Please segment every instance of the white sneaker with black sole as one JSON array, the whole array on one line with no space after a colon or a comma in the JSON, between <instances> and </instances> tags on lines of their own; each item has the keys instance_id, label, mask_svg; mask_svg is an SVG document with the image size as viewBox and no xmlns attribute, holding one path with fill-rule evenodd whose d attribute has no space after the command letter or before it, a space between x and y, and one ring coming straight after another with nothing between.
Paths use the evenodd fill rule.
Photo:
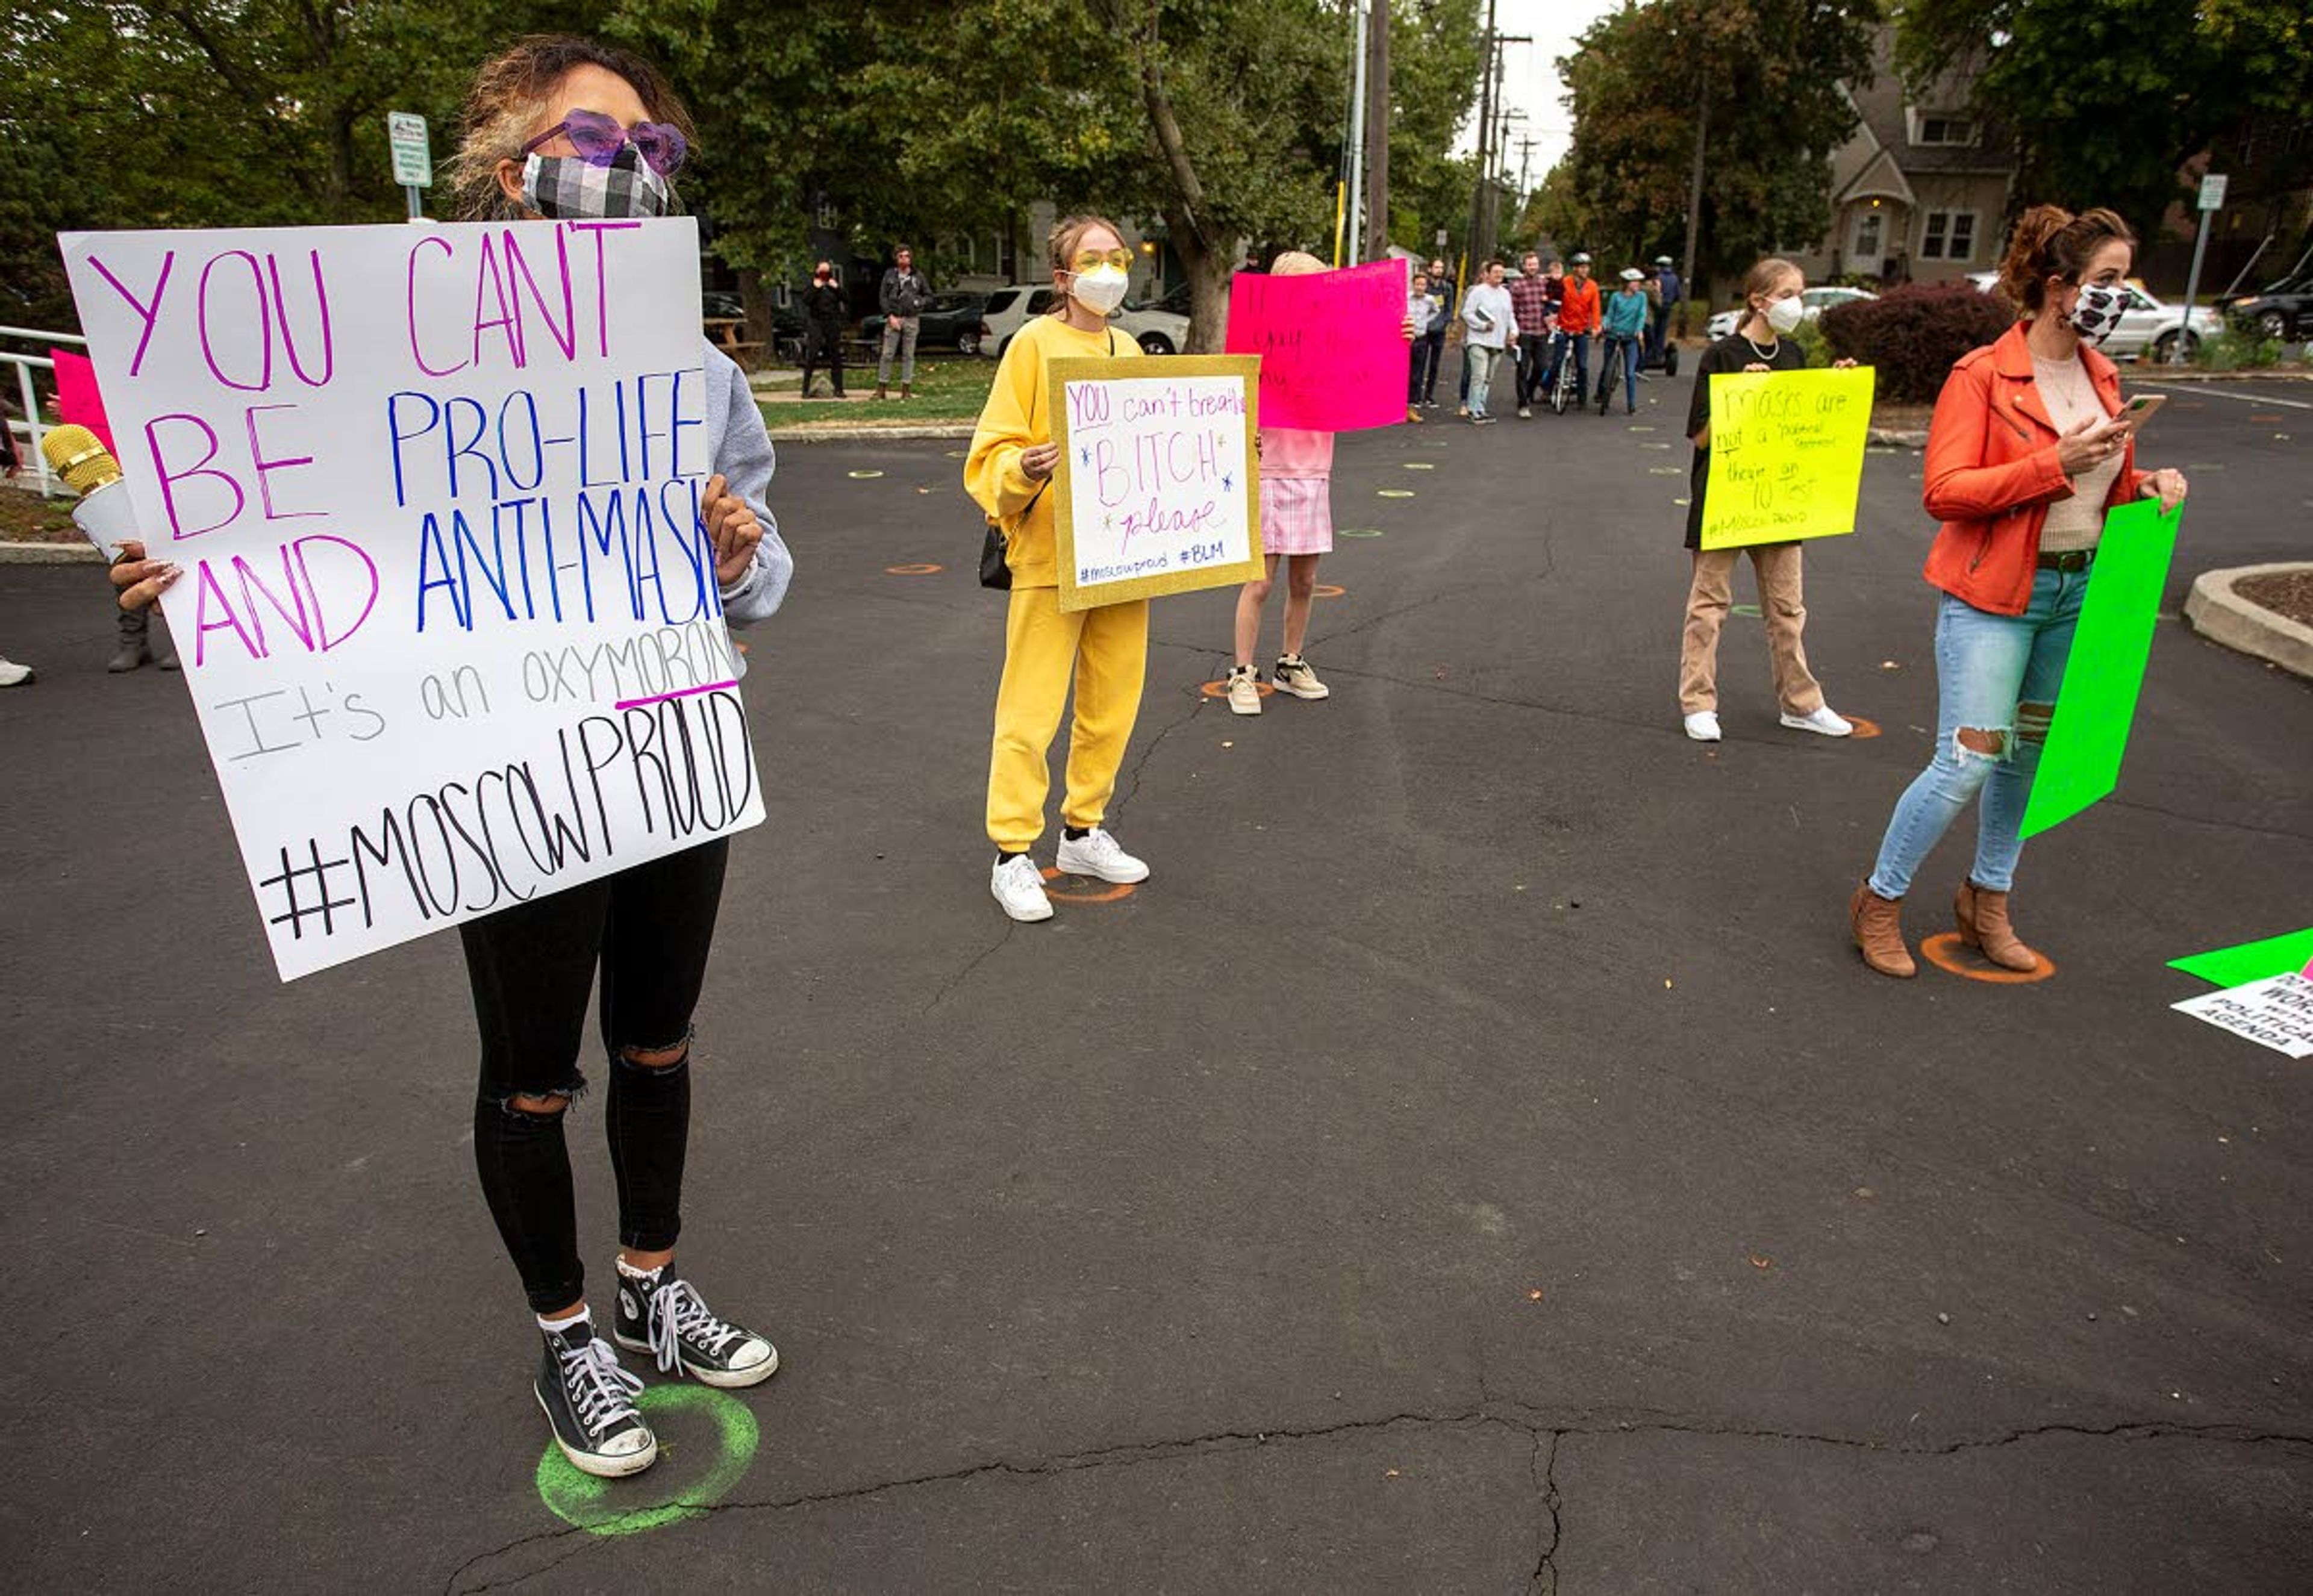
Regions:
<instances>
[{"instance_id":1,"label":"white sneaker with black sole","mask_svg":"<svg viewBox=\"0 0 2313 1596\"><path fill-rule=\"evenodd\" d=\"M1705 710L1685 714L1684 717L1684 727L1687 737L1697 741L1719 741L1723 734L1716 711Z\"/></svg>"},{"instance_id":2,"label":"white sneaker with black sole","mask_svg":"<svg viewBox=\"0 0 2313 1596\"><path fill-rule=\"evenodd\" d=\"M1125 853L1111 834L1095 826L1082 838L1063 837L1057 851L1056 866L1061 873L1094 878L1115 884L1136 883L1147 880L1151 871L1145 863Z\"/></svg>"},{"instance_id":3,"label":"white sneaker with black sole","mask_svg":"<svg viewBox=\"0 0 2313 1596\"><path fill-rule=\"evenodd\" d=\"M620 1273L613 1337L621 1348L651 1355L662 1372L686 1374L708 1385L724 1389L748 1388L770 1378L779 1368L777 1349L765 1338L712 1313L691 1284L677 1276L670 1263L649 1277Z\"/></svg>"},{"instance_id":4,"label":"white sneaker with black sole","mask_svg":"<svg viewBox=\"0 0 2313 1596\"><path fill-rule=\"evenodd\" d=\"M634 1406L633 1397L644 1389L642 1381L622 1368L611 1345L594 1335L591 1323L584 1320L563 1330L544 1332L543 1362L533 1390L559 1448L574 1467L592 1476L618 1478L649 1468L657 1458L656 1438Z\"/></svg>"},{"instance_id":5,"label":"white sneaker with black sole","mask_svg":"<svg viewBox=\"0 0 2313 1596\"><path fill-rule=\"evenodd\" d=\"M1045 891L1042 873L1025 853L998 859L991 873L991 893L1009 917L1017 922L1032 923L1051 918L1053 908Z\"/></svg>"}]
</instances>

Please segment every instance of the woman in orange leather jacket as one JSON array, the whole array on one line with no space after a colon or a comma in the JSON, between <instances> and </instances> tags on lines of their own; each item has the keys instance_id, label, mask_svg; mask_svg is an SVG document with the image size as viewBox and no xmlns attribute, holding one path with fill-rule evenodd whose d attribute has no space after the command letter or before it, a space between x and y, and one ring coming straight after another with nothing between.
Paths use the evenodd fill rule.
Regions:
<instances>
[{"instance_id":1,"label":"woman in orange leather jacket","mask_svg":"<svg viewBox=\"0 0 2313 1596\"><path fill-rule=\"evenodd\" d=\"M2043 961L2013 931L2008 899L2022 845L2020 828L2107 511L2148 495L2173 509L2188 489L2177 470L2139 471L2114 364L2094 348L2119 320L2135 238L2113 212L2039 206L2018 222L2000 278L2023 318L2006 335L1957 362L1935 408L1926 454L1924 506L1943 522L1926 564L1925 578L1940 591L1936 636L1939 706L1934 758L1897 802L1872 872L1851 899L1851 926L1865 962L1882 974L1909 978L1917 970L1900 928L1900 906L1919 865L1970 801L1981 796L1976 857L1954 901L1959 939L2003 969L2034 971Z\"/></svg>"}]
</instances>

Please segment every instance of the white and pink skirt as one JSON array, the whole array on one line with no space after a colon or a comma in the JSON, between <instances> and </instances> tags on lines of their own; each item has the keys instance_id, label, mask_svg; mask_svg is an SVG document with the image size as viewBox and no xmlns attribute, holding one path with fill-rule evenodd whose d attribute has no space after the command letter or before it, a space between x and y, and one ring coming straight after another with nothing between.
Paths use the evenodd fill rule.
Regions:
<instances>
[{"instance_id":1,"label":"white and pink skirt","mask_svg":"<svg viewBox=\"0 0 2313 1596\"><path fill-rule=\"evenodd\" d=\"M1266 555L1314 555L1332 552L1333 536L1328 478L1265 477L1261 481L1262 543Z\"/></svg>"}]
</instances>

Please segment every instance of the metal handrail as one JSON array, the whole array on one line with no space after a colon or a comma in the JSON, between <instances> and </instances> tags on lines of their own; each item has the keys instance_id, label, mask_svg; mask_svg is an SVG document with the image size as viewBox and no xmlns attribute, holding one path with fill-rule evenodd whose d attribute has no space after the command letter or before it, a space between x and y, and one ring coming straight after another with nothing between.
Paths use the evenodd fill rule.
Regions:
<instances>
[{"instance_id":1,"label":"metal handrail","mask_svg":"<svg viewBox=\"0 0 2313 1596\"><path fill-rule=\"evenodd\" d=\"M9 431L25 442L20 452L24 466L17 483L36 489L47 497L68 491L61 478L51 472L40 446L48 426L41 416L31 373L35 368L54 371L54 362L46 356L0 349L0 359L15 366L18 395L23 417L8 419ZM87 347L88 339L81 335L35 329L0 325L0 338L40 342L51 348L62 344Z\"/></svg>"}]
</instances>

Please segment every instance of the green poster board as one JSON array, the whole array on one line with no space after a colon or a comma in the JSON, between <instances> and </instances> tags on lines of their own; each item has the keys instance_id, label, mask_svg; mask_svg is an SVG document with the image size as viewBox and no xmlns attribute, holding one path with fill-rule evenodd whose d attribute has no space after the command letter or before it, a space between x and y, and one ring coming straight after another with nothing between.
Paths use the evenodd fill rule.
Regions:
<instances>
[{"instance_id":1,"label":"green poster board","mask_svg":"<svg viewBox=\"0 0 2313 1596\"><path fill-rule=\"evenodd\" d=\"M2115 790L2150 649L2161 595L2181 523L2182 508L2164 515L2155 499L2142 499L2115 509L2106 517L2047 740L2020 830L2028 838L2079 813Z\"/></svg>"},{"instance_id":2,"label":"green poster board","mask_svg":"<svg viewBox=\"0 0 2313 1596\"><path fill-rule=\"evenodd\" d=\"M2300 931L2237 946L2201 953L2170 961L2170 966L2229 989L2281 974L2302 970L2313 972L2313 926Z\"/></svg>"}]
</instances>

